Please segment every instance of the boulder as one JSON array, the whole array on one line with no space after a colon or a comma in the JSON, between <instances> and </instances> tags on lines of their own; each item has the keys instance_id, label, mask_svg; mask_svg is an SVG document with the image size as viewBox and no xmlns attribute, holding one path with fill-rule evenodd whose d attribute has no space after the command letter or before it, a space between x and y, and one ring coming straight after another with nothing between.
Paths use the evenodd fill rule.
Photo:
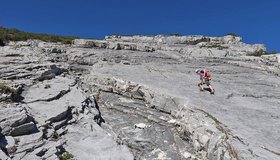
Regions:
<instances>
[{"instance_id":1,"label":"boulder","mask_svg":"<svg viewBox=\"0 0 280 160\"><path fill-rule=\"evenodd\" d=\"M139 124L135 124L134 127L135 128L137 128L142 129L151 127L151 125L148 125L144 123L137 123Z\"/></svg>"},{"instance_id":2,"label":"boulder","mask_svg":"<svg viewBox=\"0 0 280 160\"><path fill-rule=\"evenodd\" d=\"M32 121L32 117L29 116L27 111L19 106L18 107L18 108L9 107L7 108L0 107L0 125L2 129L2 131L1 133L6 136L11 134L12 133L16 135L18 135L17 132L22 129L20 126L24 127L23 128L23 130L25 126L21 126Z\"/></svg>"},{"instance_id":3,"label":"boulder","mask_svg":"<svg viewBox=\"0 0 280 160\"><path fill-rule=\"evenodd\" d=\"M42 73L41 74L38 78L39 81L49 80L54 78L56 76L62 74L62 73L67 71L67 69L57 67L55 64L52 64L48 66L47 70Z\"/></svg>"},{"instance_id":4,"label":"boulder","mask_svg":"<svg viewBox=\"0 0 280 160\"><path fill-rule=\"evenodd\" d=\"M36 131L36 125L32 122L28 122L30 123L26 123L19 126L13 128L10 134L10 135L15 136L17 136L29 134L34 133L32 132Z\"/></svg>"}]
</instances>

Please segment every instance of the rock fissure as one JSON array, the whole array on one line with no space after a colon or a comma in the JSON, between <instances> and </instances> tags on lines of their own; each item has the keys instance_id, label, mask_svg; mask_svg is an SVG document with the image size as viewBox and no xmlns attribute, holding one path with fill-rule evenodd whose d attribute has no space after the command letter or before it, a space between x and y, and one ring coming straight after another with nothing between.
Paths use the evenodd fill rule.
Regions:
<instances>
[{"instance_id":1,"label":"rock fissure","mask_svg":"<svg viewBox=\"0 0 280 160\"><path fill-rule=\"evenodd\" d=\"M196 109L196 110L201 112L205 114L213 120L215 121L217 129L218 129L225 134L226 138L224 141L225 141L227 145L225 146L228 150L229 152L232 156L233 157L238 160L239 160L239 158L235 148L233 146L230 141L232 140L230 140L232 136L232 135L229 130L225 127L224 126L219 120L209 113L201 109Z\"/></svg>"},{"instance_id":2,"label":"rock fissure","mask_svg":"<svg viewBox=\"0 0 280 160\"><path fill-rule=\"evenodd\" d=\"M58 94L53 97L43 99L33 100L35 101L26 102L24 103L30 104L28 103L33 103L37 102L42 101L48 102L60 99L61 98L65 95L71 91L70 87L68 90L63 90L58 93Z\"/></svg>"},{"instance_id":3,"label":"rock fissure","mask_svg":"<svg viewBox=\"0 0 280 160\"><path fill-rule=\"evenodd\" d=\"M277 152L263 146L260 147L278 156L280 156L280 152Z\"/></svg>"}]
</instances>

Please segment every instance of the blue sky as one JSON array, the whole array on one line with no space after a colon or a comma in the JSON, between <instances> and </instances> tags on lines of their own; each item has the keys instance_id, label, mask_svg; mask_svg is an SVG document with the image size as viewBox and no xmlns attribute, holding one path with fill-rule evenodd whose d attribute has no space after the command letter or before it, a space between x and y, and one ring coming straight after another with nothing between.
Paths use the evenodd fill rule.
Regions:
<instances>
[{"instance_id":1,"label":"blue sky","mask_svg":"<svg viewBox=\"0 0 280 160\"><path fill-rule=\"evenodd\" d=\"M137 34L149 35L178 33L184 35L195 35L222 36L228 33L235 33L241 36L244 42L253 44L258 43L265 44L269 51L275 50L280 52L280 45L279 41L280 35L280 0L78 0L45 0L1 0L0 11L0 25L9 28L15 28L30 32L80 36L84 38L95 38L102 39L105 35L118 34L126 35Z\"/></svg>"}]
</instances>

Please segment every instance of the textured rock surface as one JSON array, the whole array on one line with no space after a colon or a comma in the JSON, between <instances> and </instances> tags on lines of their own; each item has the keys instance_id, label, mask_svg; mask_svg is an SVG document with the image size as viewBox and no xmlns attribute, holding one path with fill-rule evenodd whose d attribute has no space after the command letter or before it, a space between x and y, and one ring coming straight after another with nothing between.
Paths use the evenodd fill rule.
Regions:
<instances>
[{"instance_id":1,"label":"textured rock surface","mask_svg":"<svg viewBox=\"0 0 280 160\"><path fill-rule=\"evenodd\" d=\"M104 40L87 40L83 39L75 40L73 46L30 40L23 42L11 42L6 46L0 48L0 83L15 90L1 91L0 116L0 159L57 159L67 155L81 160L92 159L226 159L280 159L280 100L280 72L279 55L266 55L259 57L247 56L265 51L265 47L261 45L251 45L243 43L241 38L233 36L217 37L193 36L107 36ZM213 79L212 83L216 91L215 95L211 95L207 92L200 92L197 85L199 79L193 71L197 68L205 68L212 73Z\"/></svg>"}]
</instances>

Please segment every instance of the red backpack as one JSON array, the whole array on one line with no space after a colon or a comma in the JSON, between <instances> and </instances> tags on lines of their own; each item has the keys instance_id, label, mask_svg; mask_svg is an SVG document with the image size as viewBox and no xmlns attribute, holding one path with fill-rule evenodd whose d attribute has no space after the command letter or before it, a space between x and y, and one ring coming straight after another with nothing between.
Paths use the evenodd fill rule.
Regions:
<instances>
[{"instance_id":1,"label":"red backpack","mask_svg":"<svg viewBox=\"0 0 280 160\"><path fill-rule=\"evenodd\" d=\"M211 77L211 76L210 72L206 71L205 76L206 77Z\"/></svg>"}]
</instances>

